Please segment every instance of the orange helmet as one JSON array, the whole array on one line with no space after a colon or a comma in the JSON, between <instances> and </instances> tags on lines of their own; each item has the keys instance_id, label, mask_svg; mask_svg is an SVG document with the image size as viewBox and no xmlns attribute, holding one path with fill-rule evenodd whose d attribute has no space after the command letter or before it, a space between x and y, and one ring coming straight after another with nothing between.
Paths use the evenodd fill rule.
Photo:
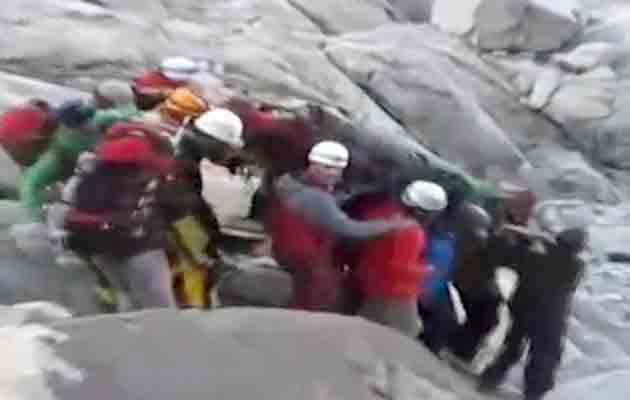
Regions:
<instances>
[{"instance_id":1,"label":"orange helmet","mask_svg":"<svg viewBox=\"0 0 630 400\"><path fill-rule=\"evenodd\" d=\"M166 116L179 122L183 122L186 117L190 117L194 118L199 116L209 109L207 102L201 97L190 89L188 88L176 88L171 94L164 103L161 109Z\"/></svg>"}]
</instances>

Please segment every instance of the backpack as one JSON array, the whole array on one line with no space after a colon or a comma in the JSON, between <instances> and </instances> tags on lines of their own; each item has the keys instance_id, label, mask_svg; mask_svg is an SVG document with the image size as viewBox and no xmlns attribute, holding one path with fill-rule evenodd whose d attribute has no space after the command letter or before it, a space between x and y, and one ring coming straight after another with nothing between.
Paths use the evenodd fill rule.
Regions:
<instances>
[{"instance_id":1,"label":"backpack","mask_svg":"<svg viewBox=\"0 0 630 400\"><path fill-rule=\"evenodd\" d=\"M23 168L27 168L36 162L40 156L47 148L57 128L57 120L48 103L42 100L33 99L29 102L10 109L0 116L0 144L13 161Z\"/></svg>"}]
</instances>

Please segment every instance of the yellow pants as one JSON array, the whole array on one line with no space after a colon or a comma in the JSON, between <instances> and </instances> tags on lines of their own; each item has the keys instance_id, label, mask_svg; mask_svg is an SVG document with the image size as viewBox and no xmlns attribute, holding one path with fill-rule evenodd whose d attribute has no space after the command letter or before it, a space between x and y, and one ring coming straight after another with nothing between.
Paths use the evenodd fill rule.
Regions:
<instances>
[{"instance_id":1,"label":"yellow pants","mask_svg":"<svg viewBox=\"0 0 630 400\"><path fill-rule=\"evenodd\" d=\"M200 308L205 308L209 307L209 275L206 266L198 264L195 260L202 260L206 255L208 246L210 245L210 237L198 219L193 216L187 216L175 222L172 226L172 237L177 245L178 250L175 256L176 260L173 264L173 277L174 283L177 282L178 296L185 306Z\"/></svg>"}]
</instances>

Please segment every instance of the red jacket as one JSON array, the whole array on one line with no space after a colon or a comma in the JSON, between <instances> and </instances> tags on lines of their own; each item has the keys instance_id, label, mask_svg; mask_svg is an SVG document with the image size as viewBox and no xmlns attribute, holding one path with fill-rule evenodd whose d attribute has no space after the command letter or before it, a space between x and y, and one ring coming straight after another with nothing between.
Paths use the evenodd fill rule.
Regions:
<instances>
[{"instance_id":1,"label":"red jacket","mask_svg":"<svg viewBox=\"0 0 630 400\"><path fill-rule=\"evenodd\" d=\"M340 296L343 284L343 276L340 269L333 260L333 248L334 240L333 235L309 223L301 216L285 206L277 200L272 207L268 224L273 241L273 250L274 256L279 263L289 269L293 273L294 293L290 308L314 311L336 311L339 306Z\"/></svg>"},{"instance_id":2,"label":"red jacket","mask_svg":"<svg viewBox=\"0 0 630 400\"><path fill-rule=\"evenodd\" d=\"M270 209L270 214L268 220L268 228L273 240L273 250L274 256L280 264L293 270L307 270L323 264L330 264L333 258L332 253L335 240L333 235L325 230L306 221L304 217L289 208L280 201L274 201Z\"/></svg>"},{"instance_id":3,"label":"red jacket","mask_svg":"<svg viewBox=\"0 0 630 400\"><path fill-rule=\"evenodd\" d=\"M413 228L395 231L383 237L363 243L353 252L350 262L354 283L364 299L385 299L414 300L418 298L422 277L427 271L426 257L427 241L426 235L421 225ZM361 201L353 210L353 217L361 220L390 219L397 215L411 217L406 210L395 201L372 197Z\"/></svg>"}]
</instances>

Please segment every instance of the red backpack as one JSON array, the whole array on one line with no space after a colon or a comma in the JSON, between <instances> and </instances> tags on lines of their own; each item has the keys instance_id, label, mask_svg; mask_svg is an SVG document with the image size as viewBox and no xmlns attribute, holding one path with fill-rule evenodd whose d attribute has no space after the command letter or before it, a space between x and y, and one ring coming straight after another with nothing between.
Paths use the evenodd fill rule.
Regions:
<instances>
[{"instance_id":1,"label":"red backpack","mask_svg":"<svg viewBox=\"0 0 630 400\"><path fill-rule=\"evenodd\" d=\"M42 100L34 99L25 104L10 109L0 116L0 143L11 158L19 165L25 168L36 162L40 155L48 146L50 141L54 134L58 124L47 102Z\"/></svg>"}]
</instances>

